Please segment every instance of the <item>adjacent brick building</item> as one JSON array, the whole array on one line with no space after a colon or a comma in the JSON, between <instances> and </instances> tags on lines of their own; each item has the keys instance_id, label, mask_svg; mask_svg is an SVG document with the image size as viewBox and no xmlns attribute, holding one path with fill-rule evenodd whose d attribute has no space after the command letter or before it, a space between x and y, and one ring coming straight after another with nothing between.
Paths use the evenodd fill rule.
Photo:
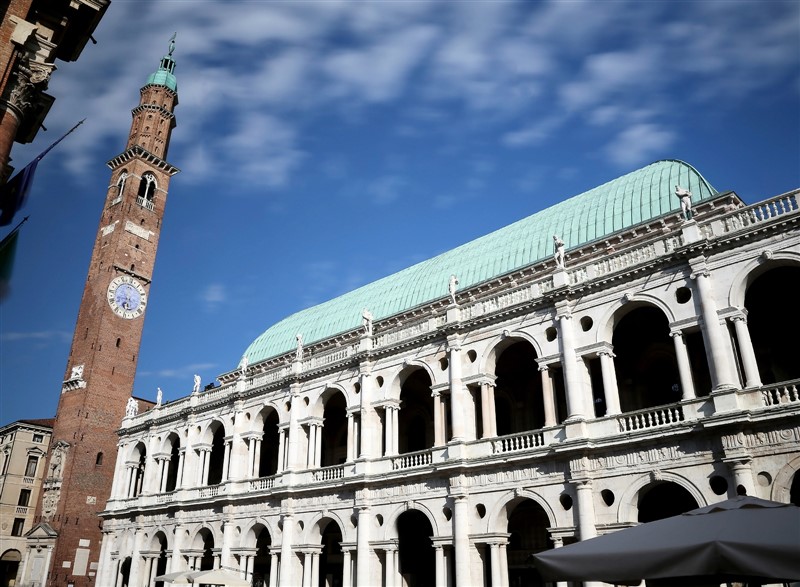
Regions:
<instances>
[{"instance_id":1,"label":"adjacent brick building","mask_svg":"<svg viewBox=\"0 0 800 587\"><path fill-rule=\"evenodd\" d=\"M0 1L0 91L0 186L7 181L13 169L9 164L13 142L28 143L33 140L44 121L55 98L45 92L50 75L56 68L55 60L76 61L109 6L111 0L11 0L4 9Z\"/></svg>"}]
</instances>

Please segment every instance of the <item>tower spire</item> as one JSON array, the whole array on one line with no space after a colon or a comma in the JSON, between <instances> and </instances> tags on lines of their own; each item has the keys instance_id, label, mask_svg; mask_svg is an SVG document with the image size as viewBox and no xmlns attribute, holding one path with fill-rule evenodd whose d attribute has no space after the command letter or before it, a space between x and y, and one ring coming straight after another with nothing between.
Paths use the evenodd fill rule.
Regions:
<instances>
[{"instance_id":1,"label":"tower spire","mask_svg":"<svg viewBox=\"0 0 800 587\"><path fill-rule=\"evenodd\" d=\"M168 47L168 53L162 57L158 70L153 73L148 77L146 85L161 85L167 87L177 93L177 82L174 73L176 64L173 55L175 47L175 40L177 33L174 33L170 39Z\"/></svg>"}]
</instances>

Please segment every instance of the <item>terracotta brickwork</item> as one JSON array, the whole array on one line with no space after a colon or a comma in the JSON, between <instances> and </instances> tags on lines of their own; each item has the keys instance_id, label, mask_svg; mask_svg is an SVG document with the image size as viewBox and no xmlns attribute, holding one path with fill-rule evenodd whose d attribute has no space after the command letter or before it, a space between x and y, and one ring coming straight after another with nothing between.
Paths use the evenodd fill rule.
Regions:
<instances>
[{"instance_id":1,"label":"terracotta brickwork","mask_svg":"<svg viewBox=\"0 0 800 587\"><path fill-rule=\"evenodd\" d=\"M51 477L45 481L44 496L37 510L37 517L58 533L50 563L49 586L73 584L77 587L95 585L96 564L99 559L102 523L97 514L104 509L111 490L117 451L117 434L131 396L141 339L144 316L158 245L170 177L178 171L163 160L174 121L172 111L177 95L168 88L145 86L142 90L140 103L133 111L133 120L126 151L109 162L111 180L104 202L65 374L53 434L53 447L60 442L67 448L58 456L63 460L62 471L58 471L52 462L47 465ZM135 310L125 299L116 308L112 282L119 283L120 278L144 291ZM153 404L139 400L139 411L149 409ZM142 132L146 127L155 130L149 138Z\"/></svg>"}]
</instances>

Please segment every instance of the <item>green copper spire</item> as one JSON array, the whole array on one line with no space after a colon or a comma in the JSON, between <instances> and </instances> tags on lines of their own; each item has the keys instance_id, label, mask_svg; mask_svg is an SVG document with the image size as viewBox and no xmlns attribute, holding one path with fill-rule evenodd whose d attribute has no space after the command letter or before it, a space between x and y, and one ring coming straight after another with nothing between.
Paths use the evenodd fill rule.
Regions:
<instances>
[{"instance_id":1,"label":"green copper spire","mask_svg":"<svg viewBox=\"0 0 800 587\"><path fill-rule=\"evenodd\" d=\"M150 75L147 80L147 85L161 85L166 87L177 93L177 82L174 74L175 62L172 56L175 48L175 43L176 33L174 33L169 42L168 54L163 57L158 70Z\"/></svg>"}]
</instances>

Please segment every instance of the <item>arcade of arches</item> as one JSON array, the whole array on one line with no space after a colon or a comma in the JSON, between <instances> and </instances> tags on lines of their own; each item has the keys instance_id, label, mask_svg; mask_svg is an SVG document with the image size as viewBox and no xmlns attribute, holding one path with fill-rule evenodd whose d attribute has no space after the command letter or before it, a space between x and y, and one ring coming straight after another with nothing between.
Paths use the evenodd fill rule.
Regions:
<instances>
[{"instance_id":1,"label":"arcade of arches","mask_svg":"<svg viewBox=\"0 0 800 587\"><path fill-rule=\"evenodd\" d=\"M657 520L740 494L800 503L800 459L797 455L800 367L797 357L800 310L792 297L800 284L800 238L758 233L770 245L754 240L738 255L674 260L621 277L568 299L546 299L537 306L475 322L460 320L457 304L429 320L443 330L370 353L371 335L362 335L349 363L316 363L312 353L267 369L226 375L203 403L202 394L135 417L123 427L98 579L113 587L157 585L157 575L192 569L226 568L258 587L425 587L513 587L539 584L530 560L534 553L633 525Z\"/></svg>"}]
</instances>

